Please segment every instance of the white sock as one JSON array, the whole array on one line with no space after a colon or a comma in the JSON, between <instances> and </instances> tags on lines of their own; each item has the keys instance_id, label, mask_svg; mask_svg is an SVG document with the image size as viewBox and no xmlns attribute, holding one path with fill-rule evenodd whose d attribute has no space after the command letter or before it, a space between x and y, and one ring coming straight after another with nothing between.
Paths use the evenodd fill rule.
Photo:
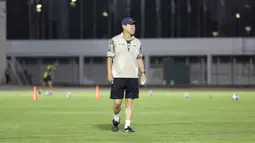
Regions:
<instances>
[{"instance_id":1,"label":"white sock","mask_svg":"<svg viewBox=\"0 0 255 143\"><path fill-rule=\"evenodd\" d=\"M114 115L114 120L118 122L119 122L120 118L120 115L118 114L116 115Z\"/></svg>"},{"instance_id":2,"label":"white sock","mask_svg":"<svg viewBox=\"0 0 255 143\"><path fill-rule=\"evenodd\" d=\"M125 123L125 127L123 128L127 128L129 125L130 127L131 121L132 120L126 120Z\"/></svg>"}]
</instances>

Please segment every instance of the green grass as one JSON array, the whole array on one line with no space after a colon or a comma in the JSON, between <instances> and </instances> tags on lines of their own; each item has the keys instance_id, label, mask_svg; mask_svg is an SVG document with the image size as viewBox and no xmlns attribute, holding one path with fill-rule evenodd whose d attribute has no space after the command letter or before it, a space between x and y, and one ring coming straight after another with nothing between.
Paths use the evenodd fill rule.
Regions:
<instances>
[{"instance_id":1,"label":"green grass","mask_svg":"<svg viewBox=\"0 0 255 143\"><path fill-rule=\"evenodd\" d=\"M10 92L0 92L0 142L3 143L157 143L250 143L255 142L255 94L252 92L238 92L240 95L240 101L232 101L231 96L232 92L211 92L213 99L208 99L209 91L205 92L190 92L190 99L183 99L183 92L155 92L153 96L148 96L148 92L141 92L140 99L135 101L133 119L131 124L136 133L123 133L122 131L124 124L124 112L121 113L121 130L116 133L111 132L112 108L112 102L108 97L108 92L101 92L101 99L96 101L94 92L73 92L70 99L65 98L65 92L53 92L53 96L49 97L39 95L39 101L32 101L32 92L19 92L14 91Z\"/></svg>"}]
</instances>

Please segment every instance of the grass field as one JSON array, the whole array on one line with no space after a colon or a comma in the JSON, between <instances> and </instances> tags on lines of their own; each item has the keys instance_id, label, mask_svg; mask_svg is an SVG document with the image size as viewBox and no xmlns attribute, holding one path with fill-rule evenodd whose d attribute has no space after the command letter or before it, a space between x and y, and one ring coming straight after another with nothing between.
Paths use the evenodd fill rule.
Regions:
<instances>
[{"instance_id":1,"label":"grass field","mask_svg":"<svg viewBox=\"0 0 255 143\"><path fill-rule=\"evenodd\" d=\"M109 98L108 91L102 91L100 100L95 100L95 93L91 91L72 92L72 98L65 98L66 92L54 91L52 96L48 97L43 95L39 95L39 101L32 101L32 92L24 91L14 91L6 92L2 91L0 94L0 143L251 143L255 142L255 96L254 92L237 92L240 96L240 100L234 102L231 98L233 92L221 91L223 92L213 91L195 91L189 92L191 98L183 99L184 91L155 91L154 96L148 96L148 92L141 92L140 99L136 101L134 107L135 109L132 124L133 129L135 129L136 133L123 133L122 131L124 124L124 112L121 113L122 118L121 129L118 133L111 132L112 108L112 102ZM208 95L211 94L213 98L209 100Z\"/></svg>"}]
</instances>

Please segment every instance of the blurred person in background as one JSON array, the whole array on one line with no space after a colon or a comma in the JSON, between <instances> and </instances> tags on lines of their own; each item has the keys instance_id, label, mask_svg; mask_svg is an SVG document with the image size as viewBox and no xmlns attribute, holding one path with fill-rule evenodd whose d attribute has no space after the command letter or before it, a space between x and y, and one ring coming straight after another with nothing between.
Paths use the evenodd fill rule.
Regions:
<instances>
[{"instance_id":1,"label":"blurred person in background","mask_svg":"<svg viewBox=\"0 0 255 143\"><path fill-rule=\"evenodd\" d=\"M9 63L8 66L6 70L5 69L4 78L4 84L9 84L11 80L10 74L11 70L11 67Z\"/></svg>"},{"instance_id":2,"label":"blurred person in background","mask_svg":"<svg viewBox=\"0 0 255 143\"><path fill-rule=\"evenodd\" d=\"M53 74L56 69L56 64L54 65L48 65L45 72L44 71L43 78L43 82L44 80L43 85L44 87L48 86L48 87L52 88L52 84Z\"/></svg>"}]
</instances>

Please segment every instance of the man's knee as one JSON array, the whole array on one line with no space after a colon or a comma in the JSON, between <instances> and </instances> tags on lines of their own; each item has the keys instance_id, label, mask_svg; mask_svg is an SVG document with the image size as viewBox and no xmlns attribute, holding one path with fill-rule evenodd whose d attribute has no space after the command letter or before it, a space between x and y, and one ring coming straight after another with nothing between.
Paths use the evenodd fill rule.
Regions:
<instances>
[{"instance_id":1,"label":"man's knee","mask_svg":"<svg viewBox=\"0 0 255 143\"><path fill-rule=\"evenodd\" d=\"M122 100L121 99L117 99L114 101L114 105L117 107L120 107L122 103Z\"/></svg>"},{"instance_id":2,"label":"man's knee","mask_svg":"<svg viewBox=\"0 0 255 143\"><path fill-rule=\"evenodd\" d=\"M48 81L48 86L51 87L52 85L52 81Z\"/></svg>"},{"instance_id":3,"label":"man's knee","mask_svg":"<svg viewBox=\"0 0 255 143\"><path fill-rule=\"evenodd\" d=\"M126 99L126 108L132 108L134 99Z\"/></svg>"}]
</instances>

